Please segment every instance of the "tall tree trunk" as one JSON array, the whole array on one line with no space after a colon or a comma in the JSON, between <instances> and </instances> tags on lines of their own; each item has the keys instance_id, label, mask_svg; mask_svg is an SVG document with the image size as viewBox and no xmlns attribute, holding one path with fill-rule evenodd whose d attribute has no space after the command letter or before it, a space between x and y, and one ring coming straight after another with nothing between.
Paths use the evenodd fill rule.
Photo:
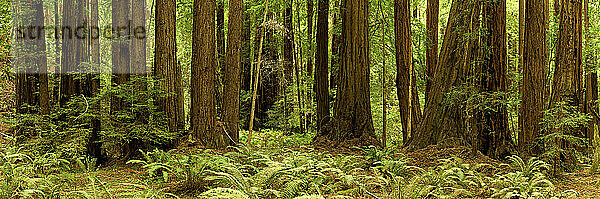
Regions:
<instances>
[{"instance_id":1,"label":"tall tree trunk","mask_svg":"<svg viewBox=\"0 0 600 199\"><path fill-rule=\"evenodd\" d=\"M427 0L426 17L427 36L426 61L426 81L425 98L425 102L429 101L429 93L431 89L432 80L437 66L438 52L438 40L439 8L439 0Z\"/></svg>"},{"instance_id":2,"label":"tall tree trunk","mask_svg":"<svg viewBox=\"0 0 600 199\"><path fill-rule=\"evenodd\" d=\"M540 121L543 116L543 111L545 110L546 90L546 68L547 60L546 33L548 23L547 20L546 9L547 3L536 0L525 0L525 26L523 64L523 82L521 87L521 91L520 124L520 130L518 140L520 153L526 156L539 154L540 150L533 145L533 141L540 135L541 131Z\"/></svg>"},{"instance_id":3,"label":"tall tree trunk","mask_svg":"<svg viewBox=\"0 0 600 199\"><path fill-rule=\"evenodd\" d=\"M215 84L214 78L216 69L215 56L215 25L214 21L215 15L215 0L195 0L193 10L194 14L192 59L191 80L191 132L195 139L199 139L200 143L205 147L223 149L226 145L225 138L221 132L216 129Z\"/></svg>"},{"instance_id":4,"label":"tall tree trunk","mask_svg":"<svg viewBox=\"0 0 600 199\"><path fill-rule=\"evenodd\" d=\"M331 46L332 56L330 61L331 63L330 86L330 90L337 90L338 86L339 78L339 71L341 63L341 59L340 55L341 51L341 31L335 31L338 30L336 27L341 27L340 21L342 9L341 8L341 1L343 0L338 0L336 6L339 13L334 13L332 24L332 37ZM330 100L334 100L333 98Z\"/></svg>"},{"instance_id":5,"label":"tall tree trunk","mask_svg":"<svg viewBox=\"0 0 600 199\"><path fill-rule=\"evenodd\" d=\"M130 39L127 30L117 28L113 33L114 35L112 46L112 72L113 76L112 81L112 86L118 86L126 84L129 80L130 66ZM114 0L112 3L112 23L113 27L127 27L130 14L130 2L127 0ZM113 114L124 109L127 105L123 98L116 96L111 96L111 110Z\"/></svg>"},{"instance_id":6,"label":"tall tree trunk","mask_svg":"<svg viewBox=\"0 0 600 199\"><path fill-rule=\"evenodd\" d=\"M313 54L313 44L312 40L313 36L313 25L314 19L313 21L314 11L314 0L307 0L307 30L309 45L308 43L309 54L307 62L307 76L311 76L313 72L313 60L312 62Z\"/></svg>"},{"instance_id":7,"label":"tall tree trunk","mask_svg":"<svg viewBox=\"0 0 600 199\"><path fill-rule=\"evenodd\" d=\"M559 34L556 55L556 62L552 85L551 104L555 106L557 102L566 102L568 105L580 107L583 100L580 94L582 90L582 36L581 32L582 26L582 18L581 14L582 4L581 0L561 0L560 7Z\"/></svg>"},{"instance_id":8,"label":"tall tree trunk","mask_svg":"<svg viewBox=\"0 0 600 199\"><path fill-rule=\"evenodd\" d=\"M467 81L467 74L471 66L471 62L469 54L475 44L473 39L467 35L474 34L474 29L478 24L480 12L478 0L455 0L452 5L446 30L438 64L441 66L434 76L430 93L430 99L427 103L423 117L415 132L418 132L408 140L408 149L418 149L437 144L443 147L458 146L469 146L468 137L466 133L464 112L461 106L462 101L459 96L447 96L446 94L450 93L454 87L458 88Z\"/></svg>"},{"instance_id":9,"label":"tall tree trunk","mask_svg":"<svg viewBox=\"0 0 600 199\"><path fill-rule=\"evenodd\" d=\"M583 89L582 44L582 0L560 0L559 28L555 67L552 83L552 92L550 98L550 108L557 108L561 106L570 106L575 107L577 111L584 111L583 102L584 102ZM551 131L558 131L575 137L584 138L585 136L581 127L563 127L560 129L554 129ZM571 154L560 154L560 161L566 165L572 165L576 164L576 158ZM576 144L567 139L560 138L556 140L561 143L564 150L572 150ZM559 118L564 116L558 115Z\"/></svg>"},{"instance_id":10,"label":"tall tree trunk","mask_svg":"<svg viewBox=\"0 0 600 199\"><path fill-rule=\"evenodd\" d=\"M382 27L381 25L382 33L382 49L383 55L381 80L382 88L382 113L383 111L382 118L382 139L381 137L383 149L384 148L386 148L387 144L387 90L386 83L387 79L386 66L387 47L386 40L386 28L387 24L386 24L384 12L381 1L380 1L378 6L381 14L381 21Z\"/></svg>"},{"instance_id":11,"label":"tall tree trunk","mask_svg":"<svg viewBox=\"0 0 600 199\"><path fill-rule=\"evenodd\" d=\"M257 62L256 66L254 70L254 79L252 80L253 86L251 108L249 126L249 132L247 142L247 147L251 147L252 132L253 132L255 116L256 109L257 93L258 85L260 74L262 61L262 57L265 28L267 17L269 5L269 0L266 0L264 14L263 18L262 23L257 25L255 32L256 36L260 38L258 44L257 59L256 57Z\"/></svg>"},{"instance_id":12,"label":"tall tree trunk","mask_svg":"<svg viewBox=\"0 0 600 199\"><path fill-rule=\"evenodd\" d=\"M179 132L183 130L184 126L183 94L182 83L182 70L176 59L176 26L176 4L175 0L166 0L156 4L155 13L156 20L155 37L155 60L153 73L159 84L160 89L168 95L164 97L160 97L157 101L159 110L165 113L168 124L168 128L170 132Z\"/></svg>"},{"instance_id":13,"label":"tall tree trunk","mask_svg":"<svg viewBox=\"0 0 600 199\"><path fill-rule=\"evenodd\" d=\"M589 122L586 131L586 136L588 139L588 143L590 147L593 147L595 131L595 127L597 123L598 117L598 107L596 102L598 99L598 80L597 69L593 67L591 63L593 58L591 53L587 53L585 57L583 62L586 76L585 77L585 100L584 104L585 113L592 115L593 119ZM586 36L586 49L594 48L590 44L591 37L589 32L591 27L589 21L590 17L589 4L589 0L584 0L584 23L585 29L584 33Z\"/></svg>"},{"instance_id":14,"label":"tall tree trunk","mask_svg":"<svg viewBox=\"0 0 600 199\"><path fill-rule=\"evenodd\" d=\"M524 63L523 60L524 52L524 48L525 22L525 1L527 0L519 0L519 52L519 62L517 65L517 71L521 73L520 69Z\"/></svg>"},{"instance_id":15,"label":"tall tree trunk","mask_svg":"<svg viewBox=\"0 0 600 199\"><path fill-rule=\"evenodd\" d=\"M76 45L77 39L73 38L71 32L62 35L62 45L60 77L60 91L59 98L60 106L62 107L66 106L67 102L70 100L71 96L76 94L76 88L74 74L72 74L76 69L77 64L76 61L76 56L74 56L76 52ZM73 8L76 4L76 0L63 0L62 15L62 27L76 27L77 11Z\"/></svg>"},{"instance_id":16,"label":"tall tree trunk","mask_svg":"<svg viewBox=\"0 0 600 199\"><path fill-rule=\"evenodd\" d=\"M417 95L414 77L414 71L412 55L412 41L410 23L410 0L394 0L395 25L396 65L397 76L396 77L396 84L397 92L400 108L401 121L403 130L403 141L406 142L409 136L413 136L413 130L416 128L418 120L420 116L420 106L418 103L418 97Z\"/></svg>"},{"instance_id":17,"label":"tall tree trunk","mask_svg":"<svg viewBox=\"0 0 600 199\"><path fill-rule=\"evenodd\" d=\"M317 33L316 38L317 43L316 52L316 70L314 74L315 85L314 86L314 91L316 95L317 107L317 120L318 130L320 131L325 123L328 122L330 116L329 103L329 84L328 79L329 71L328 73L329 52L328 48L329 42L328 26L329 12L329 0L319 0L318 5Z\"/></svg>"},{"instance_id":18,"label":"tall tree trunk","mask_svg":"<svg viewBox=\"0 0 600 199\"><path fill-rule=\"evenodd\" d=\"M284 65L285 87L291 83L292 83L293 71L293 63L294 65L293 56L294 51L293 48L293 37L294 33L293 26L293 17L292 10L293 0L289 0L285 8L285 12L284 25L286 31L284 35L284 45L283 49L284 55Z\"/></svg>"},{"instance_id":19,"label":"tall tree trunk","mask_svg":"<svg viewBox=\"0 0 600 199\"><path fill-rule=\"evenodd\" d=\"M36 48L39 53L37 59L37 63L39 70L39 97L40 113L43 115L48 115L50 112L49 100L48 81L48 71L46 50L46 46L45 29L38 29L41 35L37 40ZM36 15L35 20L33 23L34 27L44 27L44 14L43 1L39 0L41 1L36 1L35 8Z\"/></svg>"},{"instance_id":20,"label":"tall tree trunk","mask_svg":"<svg viewBox=\"0 0 600 199\"><path fill-rule=\"evenodd\" d=\"M242 40L243 22L243 0L229 0L229 7L228 30L227 61L227 65L225 69L224 96L229 96L224 98L223 107L223 116L225 123L225 132L228 137L226 143L230 146L235 146L239 141L239 115L240 111L239 95L241 88L241 78L240 78L242 67L242 58L242 47L239 41Z\"/></svg>"},{"instance_id":21,"label":"tall tree trunk","mask_svg":"<svg viewBox=\"0 0 600 199\"><path fill-rule=\"evenodd\" d=\"M376 137L374 130L370 102L370 90L369 81L370 71L368 26L369 4L368 0L345 0L343 3L342 20L343 55L340 71L340 77L338 97L335 106L335 116L332 126L332 131L321 131L315 138L315 145L326 145L330 146L330 140L335 145L339 144L344 145L348 144L353 145L371 145L380 146L380 142Z\"/></svg>"},{"instance_id":22,"label":"tall tree trunk","mask_svg":"<svg viewBox=\"0 0 600 199\"><path fill-rule=\"evenodd\" d=\"M483 20L486 32L488 33L484 33L483 43L490 48L484 52L480 85L482 94L489 100L502 102L506 100L505 94L507 91L507 53L506 40L507 36L506 27L506 0L498 1L486 1L484 4ZM508 116L507 107L502 103L491 103L492 108L483 110L480 114L481 121L479 121L482 127L478 133L479 137L478 145L481 152L491 157L500 159L515 153L511 134L508 127Z\"/></svg>"},{"instance_id":23,"label":"tall tree trunk","mask_svg":"<svg viewBox=\"0 0 600 199\"><path fill-rule=\"evenodd\" d=\"M253 56L252 51L253 53L252 46L252 19L251 14L248 10L248 6L252 6L246 1L243 6L243 23L242 40L243 38L242 47L242 66L241 85L241 89L247 91L251 91L252 68Z\"/></svg>"},{"instance_id":24,"label":"tall tree trunk","mask_svg":"<svg viewBox=\"0 0 600 199\"><path fill-rule=\"evenodd\" d=\"M241 89L245 91L251 91L251 81L252 61L251 56L252 52L251 43L251 23L250 14L248 10L249 5L244 5L243 16L242 49L242 59L241 57L242 62Z\"/></svg>"},{"instance_id":25,"label":"tall tree trunk","mask_svg":"<svg viewBox=\"0 0 600 199\"><path fill-rule=\"evenodd\" d=\"M26 28L23 31L22 27L43 27L43 19L44 17L42 1L16 1L12 2L13 10L13 17L14 27L19 29L19 33L15 34L16 38L13 38L14 52L14 63L16 75L15 90L16 113L35 113L39 110L28 107L40 105L36 92L42 91L37 89L38 78L36 73L43 67L45 56L41 48L45 48L39 40L44 39L44 29Z\"/></svg>"},{"instance_id":26,"label":"tall tree trunk","mask_svg":"<svg viewBox=\"0 0 600 199\"><path fill-rule=\"evenodd\" d=\"M215 92L217 109L217 113L222 119L223 109L223 105L222 103L225 96L223 95L224 89L223 81L225 68L226 67L225 60L226 53L225 50L226 46L225 45L225 21L224 0L216 0L216 44L217 66L215 82Z\"/></svg>"},{"instance_id":27,"label":"tall tree trunk","mask_svg":"<svg viewBox=\"0 0 600 199\"><path fill-rule=\"evenodd\" d=\"M97 163L98 165L102 164L105 160L102 154L101 147L100 138L101 124L99 119L100 109L100 104L92 106L92 113L99 115L92 119L91 123L92 129L88 138L86 148L89 155L97 159ZM91 38L90 41L90 52L91 64L94 69L99 70L100 64L100 48L99 39L95 39ZM90 27L98 27L99 21L99 7L98 0L91 0L90 3ZM100 83L100 79L98 73L92 73L88 75L91 87L90 89L93 97L96 97L99 91ZM91 35L94 36L92 31Z\"/></svg>"}]
</instances>

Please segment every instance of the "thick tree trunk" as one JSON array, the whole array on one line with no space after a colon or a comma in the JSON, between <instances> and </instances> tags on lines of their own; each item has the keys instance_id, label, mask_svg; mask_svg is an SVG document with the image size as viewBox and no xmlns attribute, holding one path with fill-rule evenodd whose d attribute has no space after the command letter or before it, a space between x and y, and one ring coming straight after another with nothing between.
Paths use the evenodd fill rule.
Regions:
<instances>
[{"instance_id":1,"label":"thick tree trunk","mask_svg":"<svg viewBox=\"0 0 600 199\"><path fill-rule=\"evenodd\" d=\"M410 23L410 0L394 0L395 28L396 64L397 68L396 83L397 92L400 108L401 121L403 130L403 141L406 142L409 136L413 136L413 131L416 127L420 116L420 106L418 102L418 93L416 92L415 79L412 55L412 41Z\"/></svg>"},{"instance_id":2,"label":"thick tree trunk","mask_svg":"<svg viewBox=\"0 0 600 199\"><path fill-rule=\"evenodd\" d=\"M369 75L370 77L369 52L368 23L369 9L368 0L345 0L343 3L342 20L343 55L340 71L341 79L340 77L338 97L335 106L335 117L333 122L331 131L321 131L315 138L315 144L328 146L340 144L343 146L347 144L354 145L370 145L381 146L374 132L370 102L370 96Z\"/></svg>"},{"instance_id":3,"label":"thick tree trunk","mask_svg":"<svg viewBox=\"0 0 600 199\"><path fill-rule=\"evenodd\" d=\"M320 130L326 122L328 122L330 116L329 103L329 92L328 71L329 53L328 46L329 40L328 36L329 0L319 0L318 5L317 33L316 38L317 45L316 50L316 70L314 74L314 78L315 82L314 91L316 95L317 107L317 120L318 130Z\"/></svg>"},{"instance_id":4,"label":"thick tree trunk","mask_svg":"<svg viewBox=\"0 0 600 199\"><path fill-rule=\"evenodd\" d=\"M523 64L523 82L521 87L521 91L520 124L520 130L518 138L519 149L521 154L526 156L531 155L535 155L540 152L539 148L533 146L533 142L541 133L540 121L543 116L543 110L545 110L546 91L546 77L547 51L546 40L547 20L546 9L547 3L536 0L525 0L525 26Z\"/></svg>"},{"instance_id":5,"label":"thick tree trunk","mask_svg":"<svg viewBox=\"0 0 600 199\"><path fill-rule=\"evenodd\" d=\"M439 0L427 0L427 4L426 13L427 17L426 21L427 33L426 64L426 81L425 98L425 102L429 101L429 93L431 89L432 80L437 66L438 52L438 35L439 13Z\"/></svg>"},{"instance_id":6,"label":"thick tree trunk","mask_svg":"<svg viewBox=\"0 0 600 199\"><path fill-rule=\"evenodd\" d=\"M157 101L159 110L165 113L168 124L169 131L174 132L183 131L184 125L183 95L182 82L182 73L180 65L176 62L176 40L175 36L176 28L175 26L176 22L176 4L175 0L166 0L157 4L155 10L156 23L155 32L156 41L155 42L155 60L153 73L159 84L159 88L168 95L164 97L160 97Z\"/></svg>"},{"instance_id":7,"label":"thick tree trunk","mask_svg":"<svg viewBox=\"0 0 600 199\"><path fill-rule=\"evenodd\" d=\"M227 57L227 65L225 69L224 94L225 98L223 98L223 117L226 136L227 134L226 143L230 146L235 146L239 141L239 116L240 110L239 95L241 88L241 77L240 79L242 60L241 43L239 42L242 38L243 20L243 0L230 0L229 3L228 34Z\"/></svg>"},{"instance_id":8,"label":"thick tree trunk","mask_svg":"<svg viewBox=\"0 0 600 199\"><path fill-rule=\"evenodd\" d=\"M191 74L191 120L190 124L191 132L194 138L199 140L202 145L209 148L216 148L221 149L226 146L224 134L216 129L215 83L215 73L216 69L215 56L215 25L214 21L215 15L215 0L195 0L193 10L194 14L192 59Z\"/></svg>"},{"instance_id":9,"label":"thick tree trunk","mask_svg":"<svg viewBox=\"0 0 600 199\"><path fill-rule=\"evenodd\" d=\"M556 64L552 83L551 106L559 102L566 102L568 105L580 107L583 101L581 93L582 89L582 36L581 32L582 26L582 4L581 0L561 0L560 7L559 34L556 55Z\"/></svg>"},{"instance_id":10,"label":"thick tree trunk","mask_svg":"<svg viewBox=\"0 0 600 199\"><path fill-rule=\"evenodd\" d=\"M479 2L475 0L455 0L452 5L442 47L438 64L441 66L434 76L430 93L430 99L427 103L423 117L416 131L415 135L408 140L408 148L412 150L438 144L443 147L458 146L469 146L464 114L461 104L460 96L446 96L455 87L460 87L467 79L467 74L471 66L471 62L469 54L475 44L469 35L473 34L479 19L480 12L479 7Z\"/></svg>"},{"instance_id":11,"label":"thick tree trunk","mask_svg":"<svg viewBox=\"0 0 600 199\"><path fill-rule=\"evenodd\" d=\"M489 46L489 51L484 52L480 83L481 91L484 96L488 96L487 100L497 101L501 102L506 100L504 93L507 93L507 53L506 40L507 36L506 27L506 0L488 1L484 3L483 21L487 33L484 33L485 38L483 38L484 46ZM515 147L508 126L508 116L507 107L502 103L491 103L492 108L483 110L479 116L482 129L478 132L479 138L478 143L479 151L491 157L501 159L512 154L516 154Z\"/></svg>"}]
</instances>

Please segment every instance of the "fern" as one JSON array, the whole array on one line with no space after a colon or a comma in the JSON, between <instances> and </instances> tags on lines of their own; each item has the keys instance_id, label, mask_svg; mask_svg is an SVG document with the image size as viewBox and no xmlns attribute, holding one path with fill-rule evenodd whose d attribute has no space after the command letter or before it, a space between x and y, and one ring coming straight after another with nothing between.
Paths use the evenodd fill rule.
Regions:
<instances>
[{"instance_id":1,"label":"fern","mask_svg":"<svg viewBox=\"0 0 600 199\"><path fill-rule=\"evenodd\" d=\"M234 189L226 188L215 188L210 190L209 190L199 195L198 198L203 199L250 199L250 197L244 193L240 191Z\"/></svg>"}]
</instances>

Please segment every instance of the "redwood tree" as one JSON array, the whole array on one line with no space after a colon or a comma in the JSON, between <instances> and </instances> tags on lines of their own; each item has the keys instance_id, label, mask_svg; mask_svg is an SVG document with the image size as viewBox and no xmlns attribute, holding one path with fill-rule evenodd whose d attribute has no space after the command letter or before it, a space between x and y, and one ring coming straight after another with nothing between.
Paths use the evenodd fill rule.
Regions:
<instances>
[{"instance_id":1,"label":"redwood tree","mask_svg":"<svg viewBox=\"0 0 600 199\"><path fill-rule=\"evenodd\" d=\"M439 0L427 0L426 17L427 36L426 61L426 80L425 99L426 103L429 99L429 92L431 89L431 81L435 73L435 68L437 67L438 51L438 40L439 8Z\"/></svg>"},{"instance_id":2,"label":"redwood tree","mask_svg":"<svg viewBox=\"0 0 600 199\"><path fill-rule=\"evenodd\" d=\"M239 95L241 87L242 55L242 46L240 42L242 40L243 18L243 0L229 0L228 39L226 62L227 63L224 75L224 96L229 96L224 98L223 99L223 119L225 128L225 132L228 137L226 142L229 145L236 145L239 141L239 130L240 104Z\"/></svg>"},{"instance_id":3,"label":"redwood tree","mask_svg":"<svg viewBox=\"0 0 600 199\"><path fill-rule=\"evenodd\" d=\"M443 147L458 146L469 146L467 131L465 123L465 114L461 104L463 100L455 93L451 93L453 89L461 87L467 80L467 74L471 66L471 61L468 55L471 51L476 42L468 35L472 35L480 14L477 0L455 0L452 4L446 31L438 63L441 66L434 76L430 93L430 97L425 108L424 114L422 119L416 130L417 133L408 140L408 149L417 149L438 144Z\"/></svg>"},{"instance_id":4,"label":"redwood tree","mask_svg":"<svg viewBox=\"0 0 600 199\"><path fill-rule=\"evenodd\" d=\"M319 0L318 5L317 33L316 38L317 43L316 50L316 70L314 74L315 83L314 90L316 95L317 107L317 122L319 131L330 116L329 103L328 63L329 55L328 45L329 41L328 27L329 9L329 0Z\"/></svg>"},{"instance_id":5,"label":"redwood tree","mask_svg":"<svg viewBox=\"0 0 600 199\"><path fill-rule=\"evenodd\" d=\"M403 131L403 141L408 140L408 135L412 136L412 132L416 127L419 121L421 115L419 102L415 84L415 79L412 55L412 43L410 23L410 0L394 0L395 28L396 64L397 70L396 81L397 94L400 106L400 112Z\"/></svg>"},{"instance_id":6,"label":"redwood tree","mask_svg":"<svg viewBox=\"0 0 600 199\"><path fill-rule=\"evenodd\" d=\"M193 22L193 34L191 76L191 107L190 116L191 120L190 125L191 132L194 138L199 140L202 145L209 148L224 148L226 145L224 136L216 128L215 81L216 64L215 61L215 0L195 0L193 8L194 15Z\"/></svg>"},{"instance_id":7,"label":"redwood tree","mask_svg":"<svg viewBox=\"0 0 600 199\"><path fill-rule=\"evenodd\" d=\"M585 113L592 115L594 119L588 123L588 126L586 130L586 136L588 139L589 146L593 146L594 141L595 129L594 127L597 124L598 116L595 114L598 113L598 107L596 102L598 99L598 78L597 71L590 63L593 58L591 53L587 53L583 60L585 71L585 92L586 90L585 96L584 109ZM589 20L590 16L589 5L589 0L584 0L584 23L586 39L586 49L592 48L592 46L589 46L591 38L592 39L589 33L590 28L590 24Z\"/></svg>"},{"instance_id":8,"label":"redwood tree","mask_svg":"<svg viewBox=\"0 0 600 199\"><path fill-rule=\"evenodd\" d=\"M525 0L525 32L524 36L523 71L523 77L521 89L520 125L520 129L518 139L519 149L522 155L534 155L539 153L539 149L533 148L533 140L539 136L541 131L540 123L545 107L546 93L546 79L547 49L546 43L547 15L547 7L548 3L537 0Z\"/></svg>"},{"instance_id":9,"label":"redwood tree","mask_svg":"<svg viewBox=\"0 0 600 199\"><path fill-rule=\"evenodd\" d=\"M184 127L183 93L182 80L182 73L181 68L176 59L176 26L176 4L175 0L166 0L157 4L155 10L156 23L155 32L155 61L153 71L155 77L158 81L158 87L168 95L164 97L160 97L157 101L159 110L163 111L167 119L169 131L174 132L181 131Z\"/></svg>"},{"instance_id":10,"label":"redwood tree","mask_svg":"<svg viewBox=\"0 0 600 199\"><path fill-rule=\"evenodd\" d=\"M508 116L507 107L502 102L506 100L505 94L507 90L507 52L506 41L507 37L506 30L506 0L489 0L484 3L483 20L485 33L483 36L483 44L489 48L484 53L481 71L480 89L482 94L492 103L488 103L491 107L480 111L480 124L478 144L479 149L482 153L495 158L502 158L515 153L512 137L508 127Z\"/></svg>"},{"instance_id":11,"label":"redwood tree","mask_svg":"<svg viewBox=\"0 0 600 199\"><path fill-rule=\"evenodd\" d=\"M370 93L369 78L370 74L369 55L368 21L369 15L368 7L369 5L368 0L344 0L342 7L342 44L343 48L340 72L338 97L335 106L335 117L330 131L321 131L315 138L315 144L320 145L324 144L328 145L330 140L334 144L369 145L374 145L379 146L380 144L374 132L370 101Z\"/></svg>"}]
</instances>

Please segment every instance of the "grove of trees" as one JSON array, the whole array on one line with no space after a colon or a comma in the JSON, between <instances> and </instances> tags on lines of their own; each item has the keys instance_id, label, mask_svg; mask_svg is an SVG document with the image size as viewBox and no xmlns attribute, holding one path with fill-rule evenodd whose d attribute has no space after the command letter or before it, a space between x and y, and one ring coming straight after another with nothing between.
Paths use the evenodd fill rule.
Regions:
<instances>
[{"instance_id":1,"label":"grove of trees","mask_svg":"<svg viewBox=\"0 0 600 199\"><path fill-rule=\"evenodd\" d=\"M282 131L284 137L298 134L310 136L311 146L327 151L373 146L383 149L396 148L409 152L435 147L442 148L465 147L499 161L517 155L523 158L538 157L551 164L553 171L574 171L582 156L597 159L600 116L598 112L598 57L600 38L600 2L583 0L287 0L12 0L3 13L2 35L2 78L12 85L10 105L1 105L11 113L2 115L2 119L15 142L42 151L60 151L64 154L83 154L96 158L98 165L141 157L146 150L194 147L230 151L237 147L251 147L265 131Z\"/></svg>"}]
</instances>

